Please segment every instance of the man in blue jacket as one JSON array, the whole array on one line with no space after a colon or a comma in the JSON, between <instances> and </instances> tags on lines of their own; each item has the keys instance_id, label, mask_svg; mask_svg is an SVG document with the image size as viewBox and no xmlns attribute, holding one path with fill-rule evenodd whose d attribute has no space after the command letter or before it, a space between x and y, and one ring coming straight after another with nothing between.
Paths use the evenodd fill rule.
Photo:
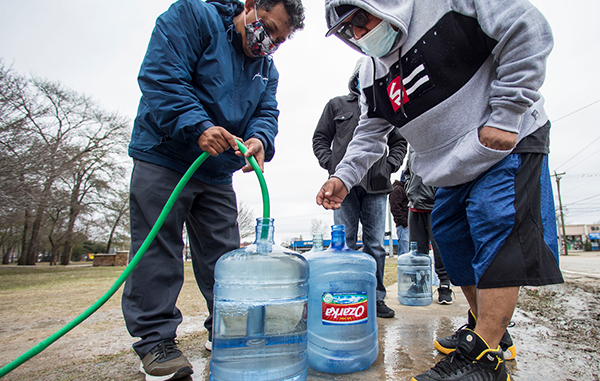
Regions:
<instances>
[{"instance_id":1,"label":"man in blue jacket","mask_svg":"<svg viewBox=\"0 0 600 381\"><path fill-rule=\"evenodd\" d=\"M211 155L197 171L182 192L157 236L127 281L123 293L122 308L127 327L132 336L142 338L132 346L142 360L141 370L148 380L172 380L186 377L193 373L192 366L178 348L175 340L177 328L183 316L175 305L184 280L182 231L184 222L188 231L195 279L206 301L209 313L204 325L209 332L208 350L212 339L212 325L214 266L220 255L239 247L236 197L232 185L232 173L240 169L247 172L252 170L237 146L236 139L242 140L247 148L246 157L254 156L261 167L274 156L274 139L278 130L276 93L279 74L270 55L297 30L303 29L304 9L300 0L247 0L244 4L236 0L179 0L158 18L139 74L138 80L142 94L129 148L129 154L134 160L130 193L131 231L131 256L135 254L150 231L168 198L185 171L204 151Z\"/></svg>"}]
</instances>

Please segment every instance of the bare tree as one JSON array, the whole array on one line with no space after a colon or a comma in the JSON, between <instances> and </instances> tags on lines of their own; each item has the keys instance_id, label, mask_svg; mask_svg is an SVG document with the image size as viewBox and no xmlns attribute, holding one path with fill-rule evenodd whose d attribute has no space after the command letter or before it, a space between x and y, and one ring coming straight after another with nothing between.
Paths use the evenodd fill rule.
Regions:
<instances>
[{"instance_id":1,"label":"bare tree","mask_svg":"<svg viewBox=\"0 0 600 381\"><path fill-rule=\"evenodd\" d=\"M326 225L324 221L319 219L312 219L311 222L311 234L315 235L316 234L325 234L328 230Z\"/></svg>"},{"instance_id":2,"label":"bare tree","mask_svg":"<svg viewBox=\"0 0 600 381\"><path fill-rule=\"evenodd\" d=\"M113 190L113 196L105 206L104 216L105 218L105 226L109 226L109 235L108 235L106 252L109 252L113 243L113 239L118 235L118 229L121 228L128 230L129 212L129 194L127 190Z\"/></svg>"},{"instance_id":3,"label":"bare tree","mask_svg":"<svg viewBox=\"0 0 600 381\"><path fill-rule=\"evenodd\" d=\"M18 264L34 264L40 247L43 227L50 229L57 224L45 223L50 207L56 207L53 196L58 188L69 192L69 211L67 219L63 252L61 263L68 264L77 219L93 195L97 202L101 201L101 194L107 187L109 172L115 173L118 168L113 159L125 145L128 122L116 114L109 114L99 109L90 98L62 87L59 83L41 79L24 79L3 66L0 61L0 153L1 161L0 179L4 182L0 194L0 201L7 200L6 207L0 210L0 215L20 215L23 235L22 253Z\"/></svg>"},{"instance_id":4,"label":"bare tree","mask_svg":"<svg viewBox=\"0 0 600 381\"><path fill-rule=\"evenodd\" d=\"M242 202L238 203L238 215L237 220L239 228L240 238L242 240L246 238L255 234L256 224L256 220L254 216L254 211L249 209L247 205Z\"/></svg>"}]
</instances>

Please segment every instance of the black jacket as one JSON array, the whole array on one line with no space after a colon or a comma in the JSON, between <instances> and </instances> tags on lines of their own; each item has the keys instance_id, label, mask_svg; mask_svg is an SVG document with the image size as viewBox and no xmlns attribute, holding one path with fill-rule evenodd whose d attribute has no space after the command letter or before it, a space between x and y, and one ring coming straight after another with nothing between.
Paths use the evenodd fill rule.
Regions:
<instances>
[{"instance_id":1,"label":"black jacket","mask_svg":"<svg viewBox=\"0 0 600 381\"><path fill-rule=\"evenodd\" d=\"M396 226L401 226L405 228L408 226L408 200L407 195L405 189L405 183L397 180L393 184L393 190L389 197L390 207L391 212L393 216Z\"/></svg>"},{"instance_id":2,"label":"black jacket","mask_svg":"<svg viewBox=\"0 0 600 381\"><path fill-rule=\"evenodd\" d=\"M349 82L350 94L332 98L325 107L313 135L313 151L318 160L321 167L328 170L330 175L334 173L337 165L342 159L352 138L360 116L360 109L358 98L360 94L357 89L357 82L358 71L356 70ZM376 162L367 173L359 185L363 187L368 193L389 193L393 190L390 178L391 173L398 171L406 154L407 144L398 129L393 129L388 138L388 154Z\"/></svg>"},{"instance_id":3,"label":"black jacket","mask_svg":"<svg viewBox=\"0 0 600 381\"><path fill-rule=\"evenodd\" d=\"M414 152L411 147L409 150L406 167L404 171L405 181L405 189L409 201L408 206L410 208L430 211L434 208L436 187L430 186L423 184L422 178L412 171L411 167L414 157Z\"/></svg>"}]
</instances>

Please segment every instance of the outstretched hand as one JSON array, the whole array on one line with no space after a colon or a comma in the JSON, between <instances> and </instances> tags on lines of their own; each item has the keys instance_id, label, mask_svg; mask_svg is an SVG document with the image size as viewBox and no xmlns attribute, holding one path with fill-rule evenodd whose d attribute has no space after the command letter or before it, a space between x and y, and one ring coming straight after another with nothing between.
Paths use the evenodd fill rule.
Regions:
<instances>
[{"instance_id":1,"label":"outstretched hand","mask_svg":"<svg viewBox=\"0 0 600 381\"><path fill-rule=\"evenodd\" d=\"M316 196L316 200L317 204L322 206L326 209L332 210L331 209L335 210L340 208L342 202L348 193L348 190L340 179L336 177L332 177L326 181Z\"/></svg>"}]
</instances>

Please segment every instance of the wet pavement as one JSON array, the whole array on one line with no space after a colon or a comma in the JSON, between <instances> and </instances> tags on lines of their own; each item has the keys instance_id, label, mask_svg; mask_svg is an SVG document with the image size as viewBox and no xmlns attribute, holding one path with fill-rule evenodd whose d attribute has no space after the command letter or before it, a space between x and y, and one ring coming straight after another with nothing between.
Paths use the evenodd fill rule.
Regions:
<instances>
[{"instance_id":1,"label":"wet pavement","mask_svg":"<svg viewBox=\"0 0 600 381\"><path fill-rule=\"evenodd\" d=\"M432 346L435 338L451 335L457 328L466 323L466 315L469 307L459 287L454 288L454 303L450 305L440 305L436 303L438 294L434 294L434 304L423 307L402 306L397 299L397 284L388 287L386 304L396 312L396 317L389 319L378 318L379 336L379 354L377 360L365 371L347 374L330 374L318 372L309 368L308 381L331 380L364 381L410 380L412 376L423 373L444 357ZM577 369L589 369L589 360L599 363L600 357L595 349L571 347L567 345L563 348L561 342L552 339L554 329L541 323L537 320L534 312L517 308L513 317L515 325L510 331L517 349L517 356L515 360L507 361L507 367L512 381L583 380L600 380L594 368L584 373L578 373ZM566 280L600 278L600 252L587 252L561 256L561 264ZM210 355L206 350L200 357L189 356L195 368L194 380L208 380ZM562 292L566 304L581 305L582 301L568 292ZM561 285L548 287L546 292L554 295L560 292ZM575 374L580 374L575 378L570 378ZM574 311L574 316L580 312Z\"/></svg>"}]
</instances>

